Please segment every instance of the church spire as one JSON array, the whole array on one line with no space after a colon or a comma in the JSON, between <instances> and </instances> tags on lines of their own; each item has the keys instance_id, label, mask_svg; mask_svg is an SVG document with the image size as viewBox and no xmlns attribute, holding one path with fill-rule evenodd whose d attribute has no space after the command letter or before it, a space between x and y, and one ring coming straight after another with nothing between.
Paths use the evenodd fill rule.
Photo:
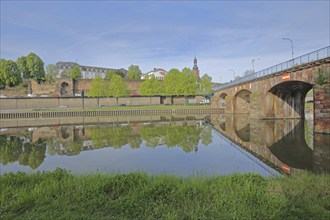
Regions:
<instances>
[{"instance_id":1,"label":"church spire","mask_svg":"<svg viewBox=\"0 0 330 220\"><path fill-rule=\"evenodd\" d=\"M196 54L193 62L194 62L193 70L193 74L196 79L200 78L199 77L199 70L197 65L197 61Z\"/></svg>"}]
</instances>

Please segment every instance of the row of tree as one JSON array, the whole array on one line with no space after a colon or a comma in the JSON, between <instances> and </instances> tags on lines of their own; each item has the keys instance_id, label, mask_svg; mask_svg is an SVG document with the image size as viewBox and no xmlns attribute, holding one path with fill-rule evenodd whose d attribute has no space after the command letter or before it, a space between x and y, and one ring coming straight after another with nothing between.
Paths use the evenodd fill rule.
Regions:
<instances>
[{"instance_id":1,"label":"row of tree","mask_svg":"<svg viewBox=\"0 0 330 220\"><path fill-rule=\"evenodd\" d=\"M171 69L162 82L158 80L153 76L142 82L138 92L143 96L164 95L171 96L182 95L186 96L200 94L209 94L212 89L211 77L206 74L198 80L193 75L191 69L187 68L183 68L183 70ZM1 59L0 62L0 90L7 86L12 87L20 84L28 79L34 79L39 83L47 81L52 82L59 73L55 65L50 63L44 70L44 63L40 57L34 53L30 53L26 56L19 57L16 61ZM108 70L104 80L100 77L96 77L92 82L91 88L89 92L89 96L96 97L108 96L121 97L129 95L128 84L124 81L140 81L142 73L138 65L131 65L128 69L127 77L119 70ZM70 71L61 73L61 77L78 79L83 77L79 66L75 65Z\"/></svg>"},{"instance_id":2,"label":"row of tree","mask_svg":"<svg viewBox=\"0 0 330 220\"><path fill-rule=\"evenodd\" d=\"M153 76L149 77L143 82L140 85L138 93L143 96L152 96L156 95L175 96L182 95L186 96L195 95L206 95L212 93L212 78L205 74L202 78L196 79L189 68L184 68L181 72L177 69L171 69L165 77L163 81L160 81ZM105 80L100 77L93 79L91 83L91 87L88 95L92 97L106 97L110 96L117 97L123 97L129 95L128 85L124 79L117 74L113 73L113 74L106 75Z\"/></svg>"},{"instance_id":3,"label":"row of tree","mask_svg":"<svg viewBox=\"0 0 330 220\"><path fill-rule=\"evenodd\" d=\"M6 86L12 87L20 84L25 80L30 79L34 79L40 83L45 77L44 63L40 57L33 53L31 53L26 56L19 57L16 61L1 59L0 62L0 88L4 88Z\"/></svg>"}]
</instances>

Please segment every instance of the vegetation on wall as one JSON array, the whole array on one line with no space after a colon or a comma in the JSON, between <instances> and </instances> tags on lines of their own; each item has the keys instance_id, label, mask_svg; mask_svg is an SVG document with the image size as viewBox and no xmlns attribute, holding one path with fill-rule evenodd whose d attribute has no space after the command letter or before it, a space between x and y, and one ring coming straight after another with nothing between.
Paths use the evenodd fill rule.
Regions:
<instances>
[{"instance_id":1,"label":"vegetation on wall","mask_svg":"<svg viewBox=\"0 0 330 220\"><path fill-rule=\"evenodd\" d=\"M330 83L330 70L325 70L325 68L318 68L316 75L316 80L315 80L318 85L322 85L328 83Z\"/></svg>"}]
</instances>

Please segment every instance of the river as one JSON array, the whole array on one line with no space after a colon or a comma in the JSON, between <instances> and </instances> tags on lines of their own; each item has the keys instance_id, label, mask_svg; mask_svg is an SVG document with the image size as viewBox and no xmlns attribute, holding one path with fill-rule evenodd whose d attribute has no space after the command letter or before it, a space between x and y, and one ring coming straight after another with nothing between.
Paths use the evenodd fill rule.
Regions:
<instances>
[{"instance_id":1,"label":"river","mask_svg":"<svg viewBox=\"0 0 330 220\"><path fill-rule=\"evenodd\" d=\"M1 174L21 171L25 172L50 171L60 167L81 174L98 172L107 173L125 173L135 171L142 171L151 174L172 174L181 176L200 175L226 175L234 173L245 173L249 172L258 173L264 176L277 176L285 173L290 174L307 170L313 172L329 172L330 168L330 135L313 134L311 120L306 121L294 119L278 120L252 120L246 115L214 115L204 117L188 116L155 116L142 120L132 117L127 121L118 121L114 123L102 123L102 117L98 118L98 123L91 124L61 125L36 127L0 128L0 158Z\"/></svg>"}]
</instances>

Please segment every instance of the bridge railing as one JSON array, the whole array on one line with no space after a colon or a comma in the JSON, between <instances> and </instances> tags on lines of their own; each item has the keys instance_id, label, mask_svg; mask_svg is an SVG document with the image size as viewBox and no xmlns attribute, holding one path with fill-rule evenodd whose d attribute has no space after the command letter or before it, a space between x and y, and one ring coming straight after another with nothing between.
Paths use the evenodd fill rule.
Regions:
<instances>
[{"instance_id":1,"label":"bridge railing","mask_svg":"<svg viewBox=\"0 0 330 220\"><path fill-rule=\"evenodd\" d=\"M214 88L213 90L215 91L245 82L249 81L272 74L278 72L283 71L287 69L307 63L323 59L329 57L330 57L330 46L317 50L309 53L295 58L290 60L270 67L256 72L242 77L233 81L224 84Z\"/></svg>"}]
</instances>

